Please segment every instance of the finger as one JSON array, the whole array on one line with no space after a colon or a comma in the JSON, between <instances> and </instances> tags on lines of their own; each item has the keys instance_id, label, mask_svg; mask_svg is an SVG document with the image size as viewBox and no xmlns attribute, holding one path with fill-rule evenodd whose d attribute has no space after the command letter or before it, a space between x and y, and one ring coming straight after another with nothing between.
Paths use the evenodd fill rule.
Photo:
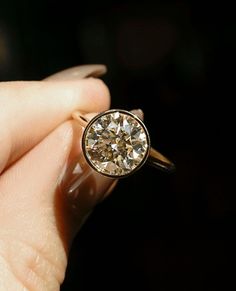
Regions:
<instances>
[{"instance_id":1,"label":"finger","mask_svg":"<svg viewBox=\"0 0 236 291\"><path fill-rule=\"evenodd\" d=\"M109 108L110 99L108 89L101 80L89 78L77 81L69 81L51 82L47 81L33 82L8 82L0 84L0 122L1 126L0 133L0 172L7 166L16 160L34 146L58 125L70 117L72 112L77 109L86 112L97 112L105 110Z\"/></svg>"},{"instance_id":2,"label":"finger","mask_svg":"<svg viewBox=\"0 0 236 291\"><path fill-rule=\"evenodd\" d=\"M66 249L60 237L61 233L56 220L58 210L55 201L56 182L58 178L69 153L73 137L72 125L68 122L55 130L39 144L2 174L0 182L0 191L5 194L0 196L0 241L4 243L1 249L16 278L24 285L27 290L43 290L40 278L48 284L48 290L60 289L56 285L63 280L65 265L66 267ZM34 279L27 278L27 274L34 272ZM39 285L36 289L35 283Z\"/></svg>"},{"instance_id":3,"label":"finger","mask_svg":"<svg viewBox=\"0 0 236 291\"><path fill-rule=\"evenodd\" d=\"M10 268L18 280L26 289L33 290L37 289L44 290L58 290L60 284L63 280L66 268L68 249L75 232L86 216L97 201L101 199L104 192L104 180L100 185L94 186L95 180L90 177L80 194L80 203L77 203L77 216L71 210L71 201L66 194L59 191L57 186L59 178L64 171L64 165L66 164L73 145L75 149L70 155L73 161L73 152L75 157L80 150L76 145L82 133L81 128L77 127L71 122L66 122L60 126L55 130L39 144L2 174L0 182L0 192L5 194L0 196L0 239L3 243L2 252L11 268ZM89 190L89 185L95 190L92 196ZM43 284L47 287L43 289ZM111 182L110 179L103 177Z\"/></svg>"}]
</instances>

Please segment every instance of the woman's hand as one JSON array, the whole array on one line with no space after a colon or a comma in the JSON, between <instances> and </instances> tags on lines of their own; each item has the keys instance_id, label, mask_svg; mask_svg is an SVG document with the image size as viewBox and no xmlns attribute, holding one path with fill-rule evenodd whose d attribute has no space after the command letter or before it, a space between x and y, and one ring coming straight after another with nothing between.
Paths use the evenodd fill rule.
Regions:
<instances>
[{"instance_id":1,"label":"woman's hand","mask_svg":"<svg viewBox=\"0 0 236 291\"><path fill-rule=\"evenodd\" d=\"M73 111L77 110L87 113L104 111L108 109L110 102L109 91L102 81L94 78L81 79L90 76L95 77L105 72L104 66L84 66L75 68L62 72L42 81L24 82L6 82L0 83L0 290L58 290L63 280L67 263L68 248L75 234L89 209L86 204L86 212L82 210L83 202L77 203L76 213L81 211L82 215L75 215L71 209L65 193L59 191L58 183L65 169L77 154L80 148L73 149L81 134L81 130L74 122L69 120ZM93 206L103 193L101 186L99 194L91 204ZM83 194L89 196L87 189Z\"/></svg>"}]
</instances>

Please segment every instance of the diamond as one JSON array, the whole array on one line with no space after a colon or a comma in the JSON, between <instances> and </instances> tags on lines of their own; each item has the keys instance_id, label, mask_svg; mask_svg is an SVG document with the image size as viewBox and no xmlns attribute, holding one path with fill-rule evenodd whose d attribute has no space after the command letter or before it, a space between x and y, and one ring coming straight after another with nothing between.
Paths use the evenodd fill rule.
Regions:
<instances>
[{"instance_id":1,"label":"diamond","mask_svg":"<svg viewBox=\"0 0 236 291\"><path fill-rule=\"evenodd\" d=\"M83 147L86 158L91 166L101 173L108 176L117 177L128 175L142 165L145 160L146 160L150 145L148 133L143 123L133 114L124 110L110 110L95 117L87 126L83 136Z\"/></svg>"}]
</instances>

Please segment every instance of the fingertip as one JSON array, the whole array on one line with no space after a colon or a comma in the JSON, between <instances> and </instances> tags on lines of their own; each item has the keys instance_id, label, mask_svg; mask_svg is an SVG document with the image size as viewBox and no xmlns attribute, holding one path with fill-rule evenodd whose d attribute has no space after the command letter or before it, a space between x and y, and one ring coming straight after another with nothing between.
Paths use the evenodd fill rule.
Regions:
<instances>
[{"instance_id":1,"label":"fingertip","mask_svg":"<svg viewBox=\"0 0 236 291\"><path fill-rule=\"evenodd\" d=\"M88 90L93 93L90 94L91 101L93 104L93 110L89 110L88 112L97 112L104 111L110 108L110 92L107 86L104 82L103 80L96 78L91 77L89 78L83 80L83 81L86 85L87 90Z\"/></svg>"}]
</instances>

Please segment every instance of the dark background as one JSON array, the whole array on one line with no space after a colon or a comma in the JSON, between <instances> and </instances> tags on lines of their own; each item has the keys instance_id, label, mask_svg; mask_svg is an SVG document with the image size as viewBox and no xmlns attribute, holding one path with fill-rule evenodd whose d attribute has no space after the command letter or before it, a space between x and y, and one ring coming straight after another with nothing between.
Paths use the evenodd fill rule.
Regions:
<instances>
[{"instance_id":1,"label":"dark background","mask_svg":"<svg viewBox=\"0 0 236 291\"><path fill-rule=\"evenodd\" d=\"M66 278L61 290L148 290L236 290L235 271L235 204L236 200L234 162L235 148L232 141L235 134L234 119L235 79L236 25L234 8L226 1L217 3L204 1L155 1L155 5L148 1L109 1L41 1L0 1L0 80L40 79L56 71L72 66L89 63L105 63L108 67L108 74L103 78L111 90L112 106L125 109L142 108L145 113L145 121L152 139L152 144L176 163L178 172L168 175L145 166L137 173L121 181L111 196L98 206L77 237L72 250Z\"/></svg>"}]
</instances>

